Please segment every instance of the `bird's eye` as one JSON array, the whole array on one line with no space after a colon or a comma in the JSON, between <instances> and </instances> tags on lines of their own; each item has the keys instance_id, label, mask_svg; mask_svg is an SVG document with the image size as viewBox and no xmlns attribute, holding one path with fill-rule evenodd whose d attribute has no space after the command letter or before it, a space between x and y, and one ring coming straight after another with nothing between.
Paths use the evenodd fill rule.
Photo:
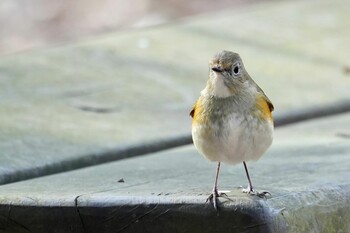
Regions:
<instances>
[{"instance_id":1,"label":"bird's eye","mask_svg":"<svg viewBox=\"0 0 350 233\"><path fill-rule=\"evenodd\" d=\"M233 72L235 75L239 74L240 70L240 69L239 65L237 65L233 68Z\"/></svg>"}]
</instances>

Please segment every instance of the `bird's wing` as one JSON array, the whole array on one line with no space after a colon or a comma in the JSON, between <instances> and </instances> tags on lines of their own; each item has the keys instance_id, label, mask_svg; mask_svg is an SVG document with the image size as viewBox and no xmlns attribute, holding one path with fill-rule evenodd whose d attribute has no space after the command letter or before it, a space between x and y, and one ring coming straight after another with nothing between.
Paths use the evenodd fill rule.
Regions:
<instances>
[{"instance_id":1,"label":"bird's wing","mask_svg":"<svg viewBox=\"0 0 350 233\"><path fill-rule=\"evenodd\" d=\"M269 98L263 93L266 101L268 105L271 112L274 110L274 106Z\"/></svg>"},{"instance_id":2,"label":"bird's wing","mask_svg":"<svg viewBox=\"0 0 350 233\"><path fill-rule=\"evenodd\" d=\"M259 92L262 94L268 105L271 112L274 110L274 106L271 101L266 95L262 89L256 84L258 91Z\"/></svg>"},{"instance_id":3,"label":"bird's wing","mask_svg":"<svg viewBox=\"0 0 350 233\"><path fill-rule=\"evenodd\" d=\"M193 118L194 117L195 109L195 105L194 105L190 113L188 114Z\"/></svg>"}]
</instances>

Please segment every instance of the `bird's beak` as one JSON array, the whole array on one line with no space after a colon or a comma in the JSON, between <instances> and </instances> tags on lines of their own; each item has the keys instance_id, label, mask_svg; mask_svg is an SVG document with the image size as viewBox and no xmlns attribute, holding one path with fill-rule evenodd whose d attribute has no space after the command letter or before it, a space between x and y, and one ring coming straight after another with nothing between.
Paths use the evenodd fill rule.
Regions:
<instances>
[{"instance_id":1,"label":"bird's beak","mask_svg":"<svg viewBox=\"0 0 350 233\"><path fill-rule=\"evenodd\" d=\"M215 72L221 73L222 71L223 73L223 68L222 70L221 66L213 66L211 69Z\"/></svg>"}]
</instances>

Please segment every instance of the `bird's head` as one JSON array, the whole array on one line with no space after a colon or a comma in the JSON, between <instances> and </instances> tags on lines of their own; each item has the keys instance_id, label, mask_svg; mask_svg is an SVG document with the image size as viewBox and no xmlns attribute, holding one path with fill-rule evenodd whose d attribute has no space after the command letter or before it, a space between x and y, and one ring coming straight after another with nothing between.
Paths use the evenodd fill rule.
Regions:
<instances>
[{"instance_id":1,"label":"bird's head","mask_svg":"<svg viewBox=\"0 0 350 233\"><path fill-rule=\"evenodd\" d=\"M227 97L232 95L242 88L244 84L249 78L249 76L245 69L242 61L239 54L229 51L224 50L218 53L210 60L209 65L209 79L208 84L212 90L214 95L218 97Z\"/></svg>"}]
</instances>

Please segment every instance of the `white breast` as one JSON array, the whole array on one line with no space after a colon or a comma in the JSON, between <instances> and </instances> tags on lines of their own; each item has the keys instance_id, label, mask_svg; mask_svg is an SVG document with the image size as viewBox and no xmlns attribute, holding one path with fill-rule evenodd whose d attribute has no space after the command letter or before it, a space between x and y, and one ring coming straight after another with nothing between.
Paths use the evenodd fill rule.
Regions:
<instances>
[{"instance_id":1,"label":"white breast","mask_svg":"<svg viewBox=\"0 0 350 233\"><path fill-rule=\"evenodd\" d=\"M192 130L192 134L195 147L208 159L212 161L218 161L230 164L236 164L244 161L255 160L259 159L272 143L273 133L273 123L270 121L262 121L252 116L244 117L242 115L234 113L225 120L225 124L220 125L215 123L210 125L200 124L193 125Z\"/></svg>"}]
</instances>

